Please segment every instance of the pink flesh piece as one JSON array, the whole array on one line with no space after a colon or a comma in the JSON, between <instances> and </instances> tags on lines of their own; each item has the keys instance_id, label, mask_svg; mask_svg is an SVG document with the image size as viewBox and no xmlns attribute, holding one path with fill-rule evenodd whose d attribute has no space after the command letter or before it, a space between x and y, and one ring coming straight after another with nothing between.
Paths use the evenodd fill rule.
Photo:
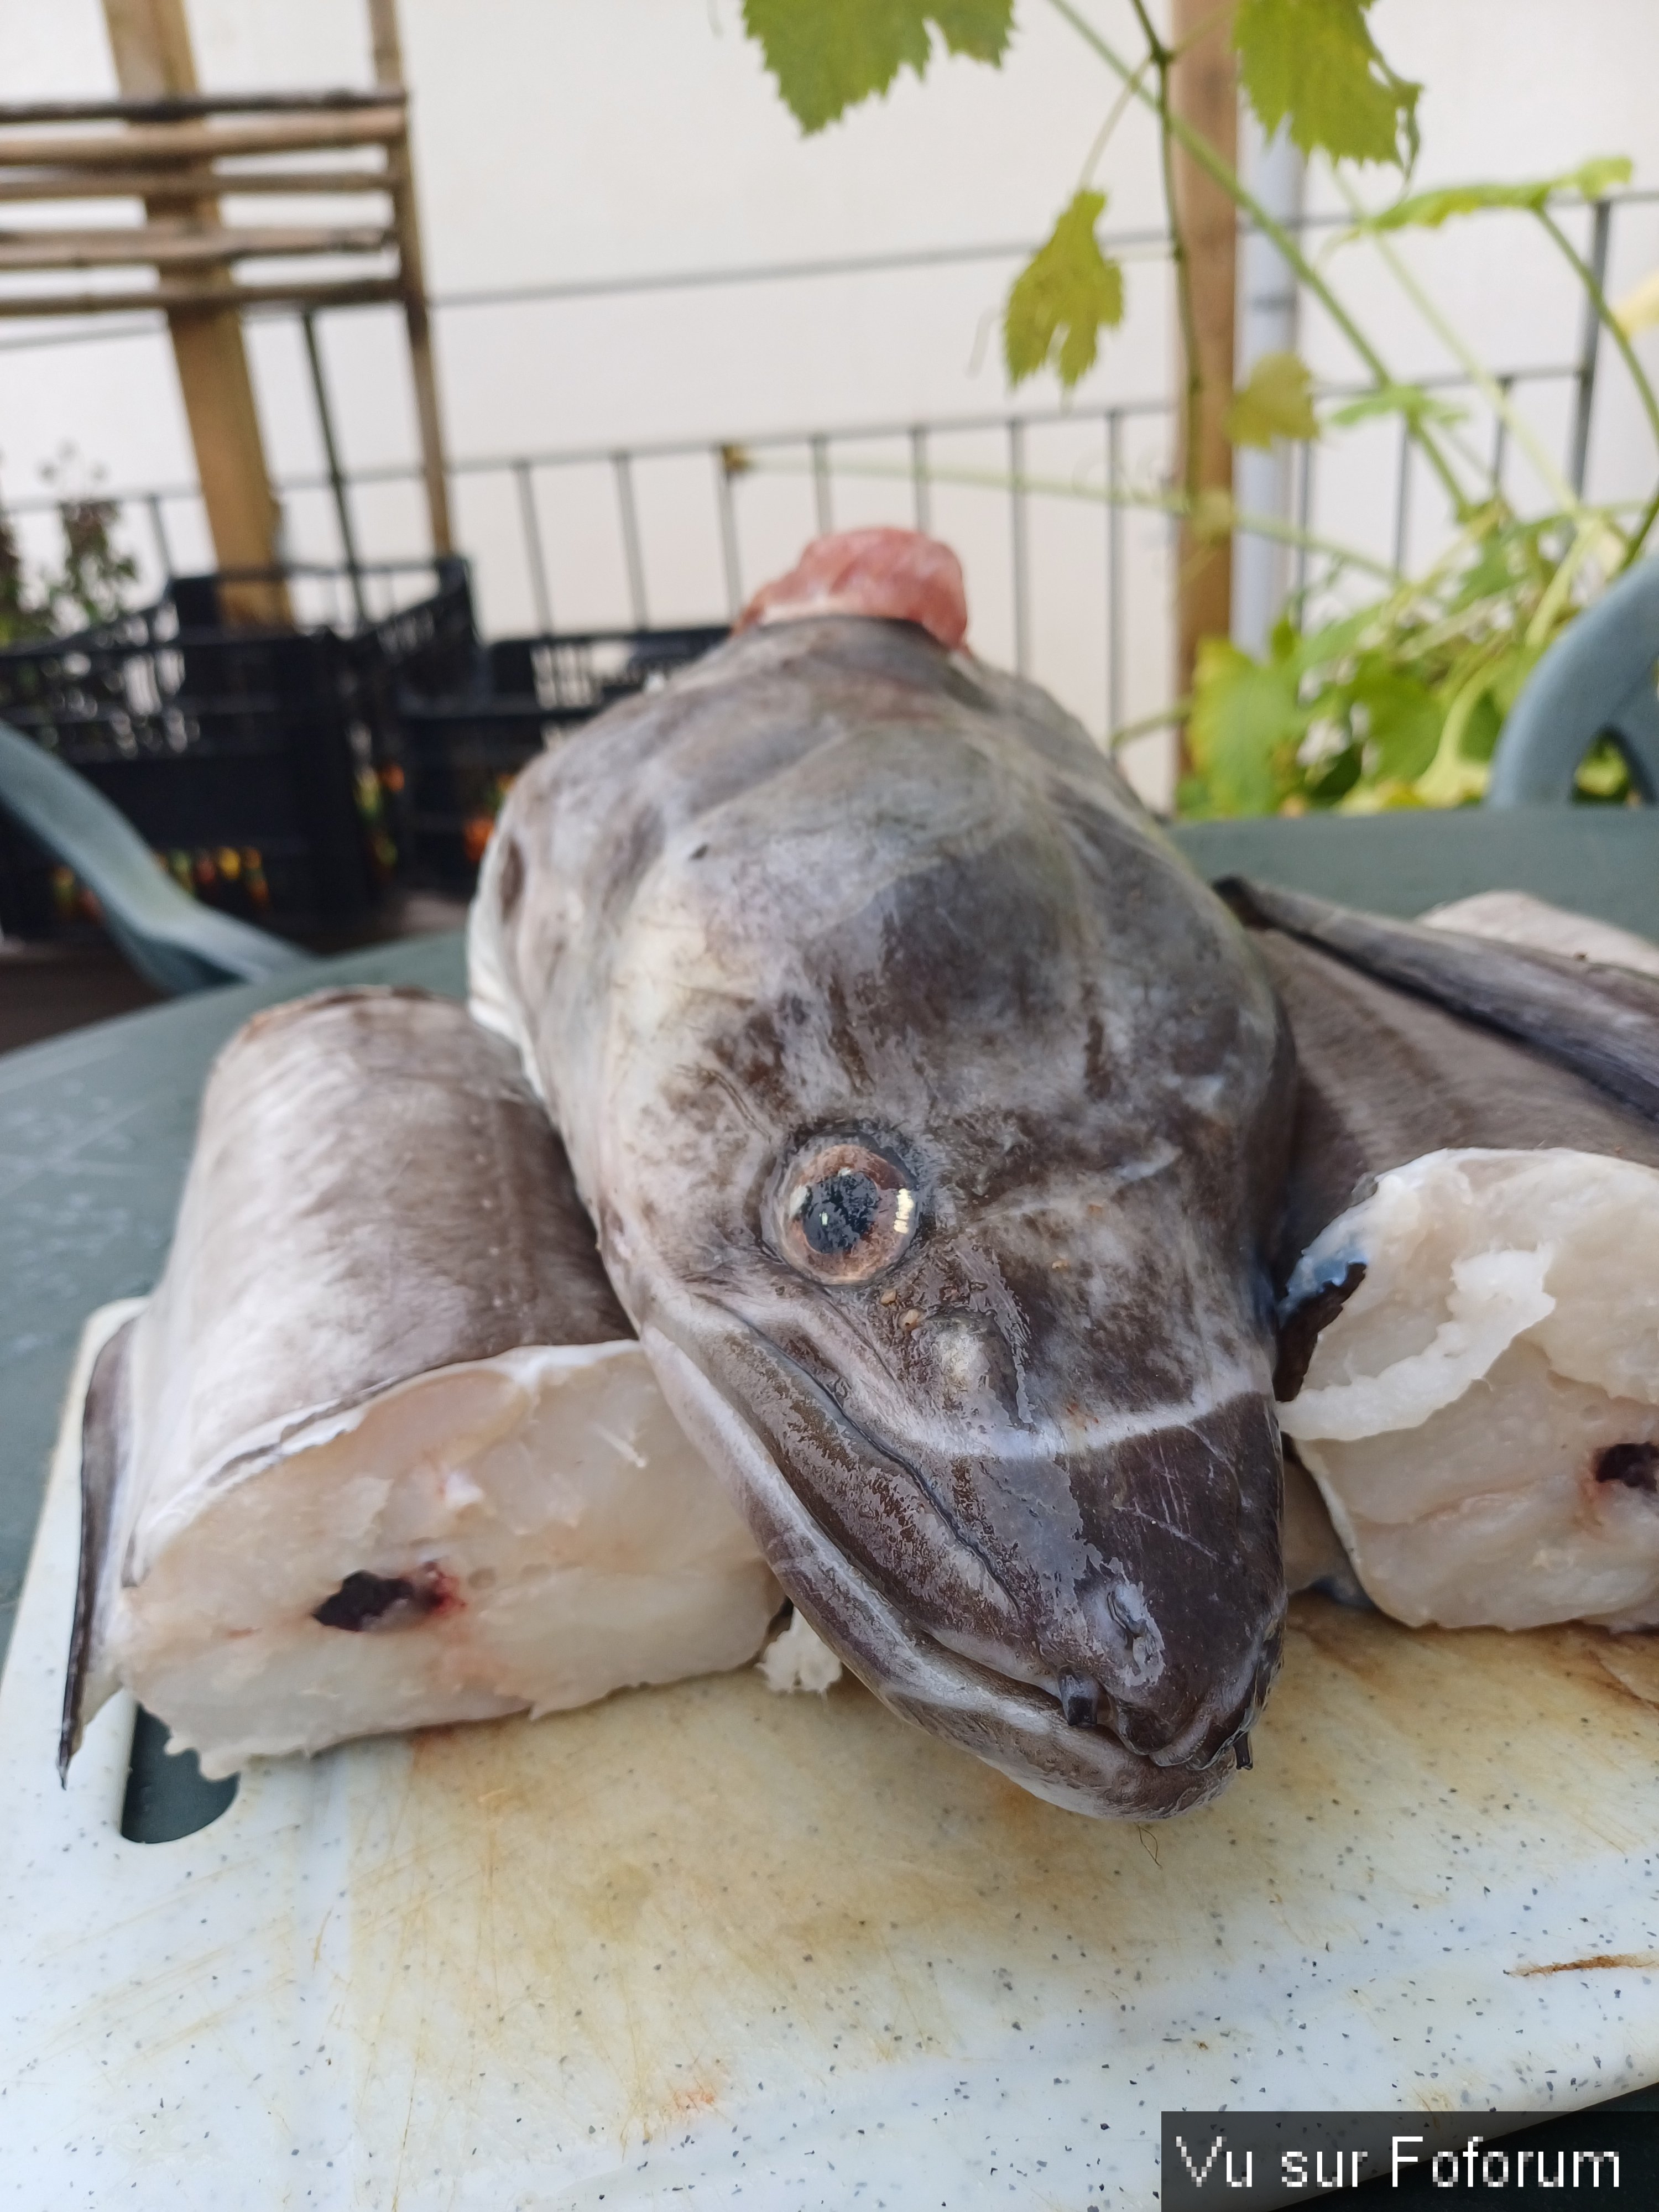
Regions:
<instances>
[{"instance_id":1,"label":"pink flesh piece","mask_svg":"<svg viewBox=\"0 0 1659 2212\"><path fill-rule=\"evenodd\" d=\"M917 532L878 526L824 535L809 544L794 569L756 592L735 626L739 630L753 625L829 614L857 614L917 623L949 650L963 644L968 619L961 564L949 547Z\"/></svg>"}]
</instances>

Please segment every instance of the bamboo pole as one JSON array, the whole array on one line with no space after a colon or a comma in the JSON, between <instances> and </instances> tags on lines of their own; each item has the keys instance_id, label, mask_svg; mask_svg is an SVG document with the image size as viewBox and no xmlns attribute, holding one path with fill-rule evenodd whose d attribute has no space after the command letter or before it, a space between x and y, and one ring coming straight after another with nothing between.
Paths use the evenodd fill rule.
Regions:
<instances>
[{"instance_id":1,"label":"bamboo pole","mask_svg":"<svg viewBox=\"0 0 1659 2212\"><path fill-rule=\"evenodd\" d=\"M410 357L433 554L448 554L453 544L441 413L407 130L398 143L388 147L386 162L399 243L404 303ZM379 87L403 94L403 62L395 0L368 0L374 78Z\"/></svg>"},{"instance_id":2,"label":"bamboo pole","mask_svg":"<svg viewBox=\"0 0 1659 2212\"><path fill-rule=\"evenodd\" d=\"M1181 481L1201 502L1208 494L1212 514L1232 496L1232 449L1224 429L1235 375L1237 211L1230 196L1177 144L1173 159L1176 205L1188 255L1196 360L1180 363L1183 393L1194 368L1201 386L1194 406L1182 408ZM1237 154L1237 86L1231 40L1233 7L1210 0L1172 0L1171 38L1179 55L1171 73L1171 106L1176 114L1207 140L1231 167ZM1186 522L1180 533L1176 603L1176 696L1189 696L1198 645L1202 637L1230 635L1231 608L1231 538L1225 526L1204 529Z\"/></svg>"},{"instance_id":3,"label":"bamboo pole","mask_svg":"<svg viewBox=\"0 0 1659 2212\"><path fill-rule=\"evenodd\" d=\"M45 319L159 310L173 314L222 308L226 288L201 279L192 282L165 279L148 288L70 294L37 292L24 295L0 295L0 319ZM392 276L322 281L311 283L238 284L234 288L237 309L285 307L318 312L326 309L400 302L404 295L400 279Z\"/></svg>"},{"instance_id":4,"label":"bamboo pole","mask_svg":"<svg viewBox=\"0 0 1659 2212\"><path fill-rule=\"evenodd\" d=\"M161 97L0 102L0 129L22 125L98 120L135 122L173 122L221 114L309 114L383 107L392 96L382 88L368 92L349 88L317 91L173 94Z\"/></svg>"},{"instance_id":5,"label":"bamboo pole","mask_svg":"<svg viewBox=\"0 0 1659 2212\"><path fill-rule=\"evenodd\" d=\"M238 310L204 304L174 307L169 313L169 327L217 564L223 569L271 569L280 560L280 510L270 485ZM197 94L198 87L183 0L102 0L119 85L124 94L146 99ZM224 618L232 623L288 624L293 619L286 586L278 580L226 585L221 596ZM174 212L208 228L218 225L216 202L204 199L146 213ZM194 150L177 142L200 138L204 126L184 124L173 134L168 126L154 126L154 132L173 138L179 154ZM117 157L124 163L132 159L130 141L153 134L142 126L131 128ZM233 289L227 271L207 290ZM68 149L58 158L85 159L79 148ZM208 130L209 138L235 136ZM317 128L312 118L301 118L304 128Z\"/></svg>"},{"instance_id":6,"label":"bamboo pole","mask_svg":"<svg viewBox=\"0 0 1659 2212\"><path fill-rule=\"evenodd\" d=\"M59 132L25 131L0 137L0 166L21 168L61 163L80 167L209 161L227 156L252 157L397 143L404 134L403 108L387 99L373 109L336 116L307 114L246 125L186 122L130 125L118 131ZM174 5L177 0L104 0L106 13Z\"/></svg>"},{"instance_id":7,"label":"bamboo pole","mask_svg":"<svg viewBox=\"0 0 1659 2212\"><path fill-rule=\"evenodd\" d=\"M155 204L224 196L386 194L391 190L383 169L358 167L220 171L196 164L173 170L164 168L99 169L88 173L65 167L8 173L0 167L0 203L143 198Z\"/></svg>"},{"instance_id":8,"label":"bamboo pole","mask_svg":"<svg viewBox=\"0 0 1659 2212\"><path fill-rule=\"evenodd\" d=\"M170 225L148 224L0 234L0 273L152 265L158 269L220 266L240 259L368 253L386 250L395 243L396 233L384 227L240 226L184 229Z\"/></svg>"}]
</instances>

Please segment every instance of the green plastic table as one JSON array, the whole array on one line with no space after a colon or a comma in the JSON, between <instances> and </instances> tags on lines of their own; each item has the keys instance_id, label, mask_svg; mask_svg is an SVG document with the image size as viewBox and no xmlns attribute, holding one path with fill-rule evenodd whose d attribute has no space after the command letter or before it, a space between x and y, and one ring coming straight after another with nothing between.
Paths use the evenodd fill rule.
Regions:
<instances>
[{"instance_id":1,"label":"green plastic table","mask_svg":"<svg viewBox=\"0 0 1659 2212\"><path fill-rule=\"evenodd\" d=\"M220 1044L256 1009L333 981L414 983L459 996L465 987L461 939L447 934L309 964L259 983L210 990L0 1057L0 1655L9 1638L76 1341L86 1314L104 1302L147 1291L163 1265L206 1071ZM1280 819L1186 825L1179 840L1206 875L1243 873L1388 912L1406 915L1485 888L1523 888L1659 939L1659 810L1540 807L1286 822Z\"/></svg>"}]
</instances>

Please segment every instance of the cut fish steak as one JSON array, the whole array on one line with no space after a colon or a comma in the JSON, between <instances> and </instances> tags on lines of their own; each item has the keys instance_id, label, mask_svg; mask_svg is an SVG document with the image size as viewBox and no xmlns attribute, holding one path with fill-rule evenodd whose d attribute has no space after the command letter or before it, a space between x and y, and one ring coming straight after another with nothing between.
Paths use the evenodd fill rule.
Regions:
<instances>
[{"instance_id":1,"label":"cut fish steak","mask_svg":"<svg viewBox=\"0 0 1659 2212\"><path fill-rule=\"evenodd\" d=\"M1346 912L1292 894L1235 886L1291 1019L1299 1062L1297 1130L1279 1263L1284 1289L1277 1392L1288 1453L1316 1477L1355 1572L1375 1603L1413 1625L1526 1626L1576 1618L1626 1629L1659 1622L1659 996L1654 947L1534 900L1495 894L1436 915L1432 930Z\"/></svg>"},{"instance_id":2,"label":"cut fish steak","mask_svg":"<svg viewBox=\"0 0 1659 2212\"><path fill-rule=\"evenodd\" d=\"M744 1524L671 1415L604 1273L561 1146L507 1048L452 1003L416 992L351 989L306 999L257 1017L227 1047L211 1074L167 1269L148 1307L106 1347L93 1376L84 1431L82 1583L65 1716L65 1761L85 1720L120 1680L219 1776L251 1754L313 1750L363 1732L576 1705L621 1687L729 1668L755 1655L781 1597Z\"/></svg>"}]
</instances>

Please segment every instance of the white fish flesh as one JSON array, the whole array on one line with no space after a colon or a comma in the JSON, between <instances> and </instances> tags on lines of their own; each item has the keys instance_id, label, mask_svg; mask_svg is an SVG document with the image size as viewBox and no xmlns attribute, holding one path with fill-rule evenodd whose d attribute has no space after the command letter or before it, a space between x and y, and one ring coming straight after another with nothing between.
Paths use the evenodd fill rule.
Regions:
<instances>
[{"instance_id":1,"label":"white fish flesh","mask_svg":"<svg viewBox=\"0 0 1659 2212\"><path fill-rule=\"evenodd\" d=\"M1530 1626L1577 1618L1628 1629L1659 1626L1659 1170L1634 1162L1561 1150L1435 1152L1380 1176L1372 1193L1334 1221L1306 1254L1289 1289L1291 1304L1358 1267L1364 1277L1319 1336L1300 1388L1279 1418L1322 1490L1358 1580L1379 1607L1413 1625Z\"/></svg>"},{"instance_id":2,"label":"white fish flesh","mask_svg":"<svg viewBox=\"0 0 1659 2212\"><path fill-rule=\"evenodd\" d=\"M337 991L260 1014L227 1046L211 1073L167 1272L145 1310L106 1350L94 1373L85 1425L82 1590L65 1723L65 1759L84 1720L119 1679L219 1776L252 1754L308 1751L366 1732L579 1705L620 1687L728 1668L754 1656L782 1599L746 1528L675 1422L607 1282L558 1142L507 1049L451 1002L406 991Z\"/></svg>"}]
</instances>

